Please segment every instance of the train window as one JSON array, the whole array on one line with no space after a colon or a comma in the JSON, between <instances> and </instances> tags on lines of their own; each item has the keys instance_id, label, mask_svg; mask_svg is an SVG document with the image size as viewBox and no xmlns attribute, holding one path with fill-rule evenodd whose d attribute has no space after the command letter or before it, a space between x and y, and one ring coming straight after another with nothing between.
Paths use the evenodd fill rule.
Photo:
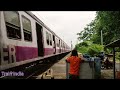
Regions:
<instances>
[{"instance_id":1,"label":"train window","mask_svg":"<svg viewBox=\"0 0 120 90\"><path fill-rule=\"evenodd\" d=\"M28 41L32 41L32 36L31 23L29 19L22 15L22 22L24 34L24 40Z\"/></svg>"},{"instance_id":2,"label":"train window","mask_svg":"<svg viewBox=\"0 0 120 90\"><path fill-rule=\"evenodd\" d=\"M59 40L57 38L57 47L59 47Z\"/></svg>"},{"instance_id":3,"label":"train window","mask_svg":"<svg viewBox=\"0 0 120 90\"><path fill-rule=\"evenodd\" d=\"M56 39L56 47L57 45L57 37Z\"/></svg>"},{"instance_id":4,"label":"train window","mask_svg":"<svg viewBox=\"0 0 120 90\"><path fill-rule=\"evenodd\" d=\"M60 39L59 41L59 47L60 45Z\"/></svg>"},{"instance_id":5,"label":"train window","mask_svg":"<svg viewBox=\"0 0 120 90\"><path fill-rule=\"evenodd\" d=\"M56 39L56 48L57 46L57 37Z\"/></svg>"},{"instance_id":6,"label":"train window","mask_svg":"<svg viewBox=\"0 0 120 90\"><path fill-rule=\"evenodd\" d=\"M59 48L59 40L58 38L57 45Z\"/></svg>"},{"instance_id":7,"label":"train window","mask_svg":"<svg viewBox=\"0 0 120 90\"><path fill-rule=\"evenodd\" d=\"M62 47L62 40L61 42L61 49Z\"/></svg>"},{"instance_id":8,"label":"train window","mask_svg":"<svg viewBox=\"0 0 120 90\"><path fill-rule=\"evenodd\" d=\"M58 39L57 41L57 48L58 46Z\"/></svg>"},{"instance_id":9,"label":"train window","mask_svg":"<svg viewBox=\"0 0 120 90\"><path fill-rule=\"evenodd\" d=\"M59 41L59 48L60 46L60 39Z\"/></svg>"},{"instance_id":10,"label":"train window","mask_svg":"<svg viewBox=\"0 0 120 90\"><path fill-rule=\"evenodd\" d=\"M46 32L46 41L49 46L49 35L47 31Z\"/></svg>"},{"instance_id":11,"label":"train window","mask_svg":"<svg viewBox=\"0 0 120 90\"><path fill-rule=\"evenodd\" d=\"M51 47L52 45L52 38L51 34L49 34L50 42Z\"/></svg>"},{"instance_id":12,"label":"train window","mask_svg":"<svg viewBox=\"0 0 120 90\"><path fill-rule=\"evenodd\" d=\"M13 11L4 11L5 23L6 25L7 35L9 38L20 39L21 39L21 35L20 26L19 14L17 12Z\"/></svg>"}]
</instances>

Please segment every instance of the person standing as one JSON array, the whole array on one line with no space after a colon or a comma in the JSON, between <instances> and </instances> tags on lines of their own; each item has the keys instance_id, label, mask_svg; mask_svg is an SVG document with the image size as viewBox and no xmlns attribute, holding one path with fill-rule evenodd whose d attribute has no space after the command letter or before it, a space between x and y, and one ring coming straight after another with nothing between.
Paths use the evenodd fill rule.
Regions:
<instances>
[{"instance_id":1,"label":"person standing","mask_svg":"<svg viewBox=\"0 0 120 90\"><path fill-rule=\"evenodd\" d=\"M66 59L66 62L70 63L69 75L69 79L79 79L80 63L82 62L81 58L78 57L78 55L77 50L72 50L71 56Z\"/></svg>"}]
</instances>

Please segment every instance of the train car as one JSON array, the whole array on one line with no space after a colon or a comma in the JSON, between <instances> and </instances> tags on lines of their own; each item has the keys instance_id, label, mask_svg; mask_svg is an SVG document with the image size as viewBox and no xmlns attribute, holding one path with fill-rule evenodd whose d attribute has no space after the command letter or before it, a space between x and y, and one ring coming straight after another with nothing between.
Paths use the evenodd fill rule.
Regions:
<instances>
[{"instance_id":1,"label":"train car","mask_svg":"<svg viewBox=\"0 0 120 90\"><path fill-rule=\"evenodd\" d=\"M0 11L0 71L3 70L13 67L31 62L42 59L46 57L49 57L54 56L54 55L63 53L68 52L70 51L70 47L59 37L51 30L39 19L33 14L31 12L27 11Z\"/></svg>"}]
</instances>

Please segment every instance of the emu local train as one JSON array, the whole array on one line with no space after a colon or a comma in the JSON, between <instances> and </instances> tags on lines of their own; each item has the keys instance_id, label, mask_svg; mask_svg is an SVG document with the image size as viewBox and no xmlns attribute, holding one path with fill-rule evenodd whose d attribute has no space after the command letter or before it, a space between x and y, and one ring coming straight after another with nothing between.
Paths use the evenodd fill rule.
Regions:
<instances>
[{"instance_id":1,"label":"emu local train","mask_svg":"<svg viewBox=\"0 0 120 90\"><path fill-rule=\"evenodd\" d=\"M31 62L42 59L42 58L54 56L54 55L63 53L68 52L70 51L70 47L60 38L51 30L39 19L33 14L29 11L0 11L0 71L3 70L13 67Z\"/></svg>"}]
</instances>

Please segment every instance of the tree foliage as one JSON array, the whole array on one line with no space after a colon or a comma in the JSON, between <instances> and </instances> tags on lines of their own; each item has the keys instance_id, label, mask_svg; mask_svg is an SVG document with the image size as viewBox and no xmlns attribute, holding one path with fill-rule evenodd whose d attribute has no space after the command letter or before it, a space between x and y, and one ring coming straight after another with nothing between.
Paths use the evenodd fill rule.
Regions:
<instances>
[{"instance_id":1,"label":"tree foliage","mask_svg":"<svg viewBox=\"0 0 120 90\"><path fill-rule=\"evenodd\" d=\"M92 56L97 55L101 52L102 52L103 48L103 46L98 44L93 44L89 47L88 52L88 54Z\"/></svg>"},{"instance_id":2,"label":"tree foliage","mask_svg":"<svg viewBox=\"0 0 120 90\"><path fill-rule=\"evenodd\" d=\"M97 10L96 15L95 19L92 22L87 25L86 26L83 31L82 31L78 33L77 32L78 38L79 41L83 41L84 42L88 40L95 44L101 44L101 29L102 31L103 41L103 45L106 45L115 40L120 38L120 11L98 11ZM89 52L92 52L93 48L94 48L97 46L93 47L87 51L92 50ZM110 50L106 49L107 52L111 52Z\"/></svg>"},{"instance_id":3,"label":"tree foliage","mask_svg":"<svg viewBox=\"0 0 120 90\"><path fill-rule=\"evenodd\" d=\"M120 24L119 26L120 22L120 11L98 11L97 13L96 11L96 16L94 20L84 28L84 30L78 33L77 32L78 38L78 40L84 40L82 41L90 40L94 42L92 43L100 44L101 42L101 37L100 39L101 35L101 29L103 33L103 44L105 45L119 38L120 36Z\"/></svg>"},{"instance_id":4,"label":"tree foliage","mask_svg":"<svg viewBox=\"0 0 120 90\"><path fill-rule=\"evenodd\" d=\"M95 44L90 41L85 41L83 42L82 42L76 45L76 47L75 47L78 51L79 52L85 54L87 53L88 54L92 56L96 55L94 54L98 55L99 53L99 52L103 51L103 46L98 44Z\"/></svg>"}]
</instances>

